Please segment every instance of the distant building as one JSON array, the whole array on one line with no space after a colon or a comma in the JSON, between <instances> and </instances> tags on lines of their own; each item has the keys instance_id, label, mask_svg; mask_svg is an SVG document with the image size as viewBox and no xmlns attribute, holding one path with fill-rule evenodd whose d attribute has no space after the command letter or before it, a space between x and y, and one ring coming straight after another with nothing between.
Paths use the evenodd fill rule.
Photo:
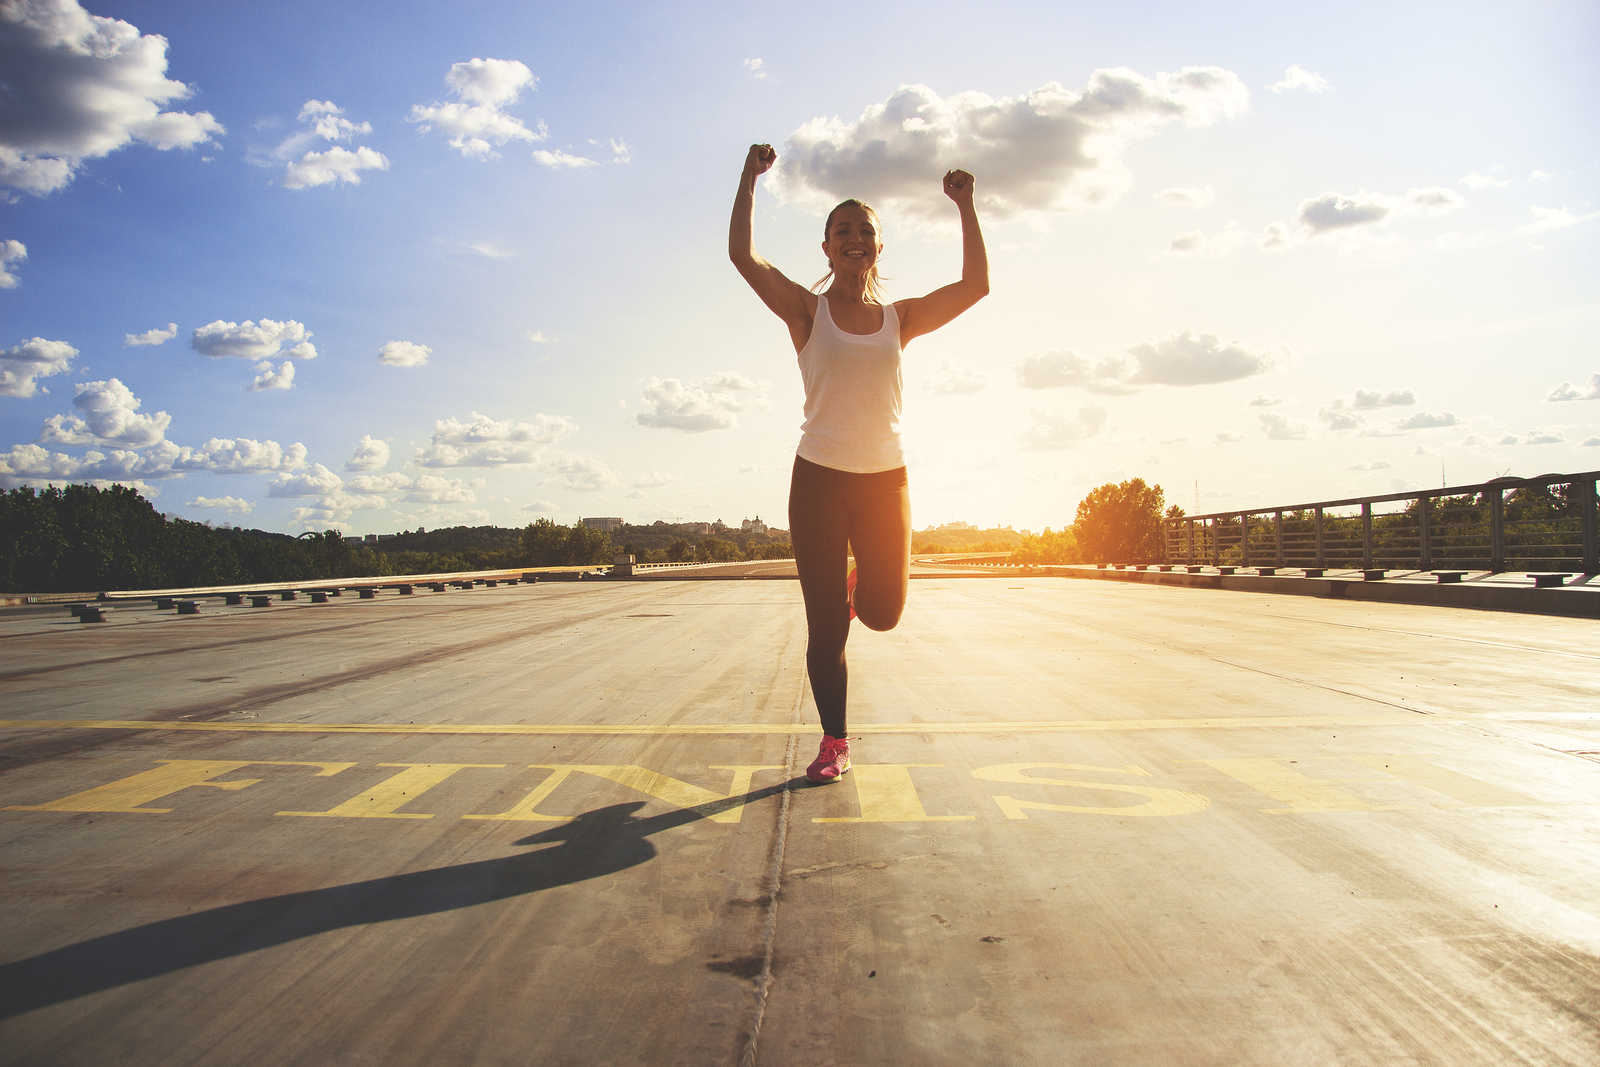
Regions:
<instances>
[{"instance_id":1,"label":"distant building","mask_svg":"<svg viewBox=\"0 0 1600 1067\"><path fill-rule=\"evenodd\" d=\"M622 517L583 517L580 522L586 527L607 533L618 532L624 523Z\"/></svg>"},{"instance_id":2,"label":"distant building","mask_svg":"<svg viewBox=\"0 0 1600 1067\"><path fill-rule=\"evenodd\" d=\"M760 520L759 515L752 519L744 519L741 525L741 530L746 533L763 534L767 533L768 529L767 525Z\"/></svg>"},{"instance_id":3,"label":"distant building","mask_svg":"<svg viewBox=\"0 0 1600 1067\"><path fill-rule=\"evenodd\" d=\"M354 536L345 536L344 539L345 543L353 545L360 545L364 543L364 538L359 535Z\"/></svg>"}]
</instances>

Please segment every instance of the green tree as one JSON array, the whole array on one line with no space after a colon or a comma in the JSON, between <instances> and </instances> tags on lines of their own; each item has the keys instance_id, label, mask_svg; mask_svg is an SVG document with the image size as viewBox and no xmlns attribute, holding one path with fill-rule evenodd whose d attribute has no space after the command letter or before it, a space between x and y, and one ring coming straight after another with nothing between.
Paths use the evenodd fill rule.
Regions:
<instances>
[{"instance_id":1,"label":"green tree","mask_svg":"<svg viewBox=\"0 0 1600 1067\"><path fill-rule=\"evenodd\" d=\"M666 551L668 562L675 563L689 562L694 554L694 546L687 539L679 538L672 541Z\"/></svg>"},{"instance_id":2,"label":"green tree","mask_svg":"<svg viewBox=\"0 0 1600 1067\"><path fill-rule=\"evenodd\" d=\"M1161 520L1164 504L1164 492L1160 486L1149 486L1139 477L1119 483L1108 483L1093 490L1079 502L1072 530L1085 560L1089 562L1132 562L1157 560L1162 556Z\"/></svg>"},{"instance_id":3,"label":"green tree","mask_svg":"<svg viewBox=\"0 0 1600 1067\"><path fill-rule=\"evenodd\" d=\"M520 541L521 565L534 567L557 566L563 562L560 557L564 554L567 535L567 529L546 518L540 518L523 529Z\"/></svg>"},{"instance_id":4,"label":"green tree","mask_svg":"<svg viewBox=\"0 0 1600 1067\"><path fill-rule=\"evenodd\" d=\"M608 532L587 527L580 520L566 532L563 563L569 565L585 565L609 563L614 552Z\"/></svg>"}]
</instances>

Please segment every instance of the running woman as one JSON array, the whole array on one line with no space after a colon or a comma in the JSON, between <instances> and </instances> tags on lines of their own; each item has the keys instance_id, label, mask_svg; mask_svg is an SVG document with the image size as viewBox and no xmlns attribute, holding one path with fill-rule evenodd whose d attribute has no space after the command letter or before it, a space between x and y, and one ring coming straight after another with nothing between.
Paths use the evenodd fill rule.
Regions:
<instances>
[{"instance_id":1,"label":"running woman","mask_svg":"<svg viewBox=\"0 0 1600 1067\"><path fill-rule=\"evenodd\" d=\"M766 305L786 324L797 354L805 390L804 421L792 475L788 517L808 623L807 671L824 733L817 758L806 771L810 782L832 783L849 770L846 643L853 617L877 632L890 630L900 622L908 591L912 525L899 421L902 405L901 352L912 339L941 328L989 292L987 256L973 201L974 178L962 169L946 173L942 189L958 208L963 237L962 279L921 297L883 303L878 266L883 249L879 219L871 207L853 198L836 206L826 219L822 248L830 272L810 290L792 281L753 249L752 222L755 183L778 159L770 144L750 146L732 211L728 249L733 264Z\"/></svg>"}]
</instances>

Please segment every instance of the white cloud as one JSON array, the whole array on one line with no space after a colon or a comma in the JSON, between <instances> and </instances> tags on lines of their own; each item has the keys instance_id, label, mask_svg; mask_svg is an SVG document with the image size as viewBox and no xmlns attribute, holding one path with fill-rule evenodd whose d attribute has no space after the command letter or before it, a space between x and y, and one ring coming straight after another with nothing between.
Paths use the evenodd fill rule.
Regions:
<instances>
[{"instance_id":1,"label":"white cloud","mask_svg":"<svg viewBox=\"0 0 1600 1067\"><path fill-rule=\"evenodd\" d=\"M551 514L561 511L560 506L548 500L538 499L523 506L522 511L537 514Z\"/></svg>"},{"instance_id":2,"label":"white cloud","mask_svg":"<svg viewBox=\"0 0 1600 1067\"><path fill-rule=\"evenodd\" d=\"M387 465L390 458L390 449L385 441L373 438L369 435L363 435L362 439L356 443L352 456L344 465L344 470L352 472L364 472L378 469Z\"/></svg>"},{"instance_id":3,"label":"white cloud","mask_svg":"<svg viewBox=\"0 0 1600 1067\"><path fill-rule=\"evenodd\" d=\"M1097 436L1104 432L1109 413L1104 407L1090 403L1075 412L1066 412L1029 409L1034 424L1027 428L1020 437L1022 449L1028 451L1062 450L1076 448L1089 438Z\"/></svg>"},{"instance_id":4,"label":"white cloud","mask_svg":"<svg viewBox=\"0 0 1600 1067\"><path fill-rule=\"evenodd\" d=\"M1021 96L996 99L976 91L942 98L924 85L903 85L882 103L869 106L855 122L816 117L790 135L768 184L782 200L797 202L821 214L846 195L862 197L882 210L898 210L947 226L952 215L940 188L940 176L955 166L978 174L977 197L985 217L997 220L1023 215L1060 213L1104 205L1116 199L1132 181L1122 158L1128 142L1174 120L1198 127L1245 111L1249 93L1234 73L1218 68L1191 67L1149 78L1124 68L1095 71L1082 93L1052 82Z\"/></svg>"},{"instance_id":5,"label":"white cloud","mask_svg":"<svg viewBox=\"0 0 1600 1067\"><path fill-rule=\"evenodd\" d=\"M169 323L167 329L153 328L141 334L125 334L124 346L158 346L174 338L177 333L177 327L175 323Z\"/></svg>"},{"instance_id":6,"label":"white cloud","mask_svg":"<svg viewBox=\"0 0 1600 1067\"><path fill-rule=\"evenodd\" d=\"M1184 231L1171 237L1167 251L1168 255L1203 255L1214 257L1227 255L1257 240L1239 227L1236 221L1230 219L1223 228L1209 236L1199 230Z\"/></svg>"},{"instance_id":7,"label":"white cloud","mask_svg":"<svg viewBox=\"0 0 1600 1067\"><path fill-rule=\"evenodd\" d=\"M160 411L152 416L138 413L141 402L119 379L78 384L73 403L83 417L52 416L44 425L39 438L42 443L69 446L95 445L145 448L163 441L172 416Z\"/></svg>"},{"instance_id":8,"label":"white cloud","mask_svg":"<svg viewBox=\"0 0 1600 1067\"><path fill-rule=\"evenodd\" d=\"M322 496L342 487L344 480L319 462L303 473L283 473L273 479L269 485L268 496L276 498L290 498Z\"/></svg>"},{"instance_id":9,"label":"white cloud","mask_svg":"<svg viewBox=\"0 0 1600 1067\"><path fill-rule=\"evenodd\" d=\"M210 498L203 496L198 496L193 500L189 501L185 506L206 509L214 509L221 510L228 514L247 514L252 511L255 505L238 497L228 496L217 498Z\"/></svg>"},{"instance_id":10,"label":"white cloud","mask_svg":"<svg viewBox=\"0 0 1600 1067\"><path fill-rule=\"evenodd\" d=\"M1570 382L1564 381L1545 397L1546 402L1561 402L1583 400L1600 400L1600 373L1590 374L1587 383L1587 387L1581 390L1572 386Z\"/></svg>"},{"instance_id":11,"label":"white cloud","mask_svg":"<svg viewBox=\"0 0 1600 1067\"><path fill-rule=\"evenodd\" d=\"M990 375L969 367L957 367L950 359L944 359L934 377L924 383L925 391L938 395L973 395L987 387L991 380Z\"/></svg>"},{"instance_id":12,"label":"white cloud","mask_svg":"<svg viewBox=\"0 0 1600 1067\"><path fill-rule=\"evenodd\" d=\"M1205 235L1203 231L1197 230L1179 232L1170 239L1168 252L1178 254L1190 253L1203 248L1205 241Z\"/></svg>"},{"instance_id":13,"label":"white cloud","mask_svg":"<svg viewBox=\"0 0 1600 1067\"><path fill-rule=\"evenodd\" d=\"M1382 223L1394 215L1443 215L1463 207L1466 201L1454 191L1440 187L1411 188L1403 197L1362 191L1351 196L1330 192L1301 202L1297 219L1303 233L1312 238ZM1286 230L1280 230L1278 236L1286 240Z\"/></svg>"},{"instance_id":14,"label":"white cloud","mask_svg":"<svg viewBox=\"0 0 1600 1067\"><path fill-rule=\"evenodd\" d=\"M1586 439L1580 443L1579 447L1600 447L1600 436L1594 436Z\"/></svg>"},{"instance_id":15,"label":"white cloud","mask_svg":"<svg viewBox=\"0 0 1600 1067\"><path fill-rule=\"evenodd\" d=\"M482 480L475 480L471 485L462 479L447 479L439 476L423 474L416 478L409 488L409 492L401 498L403 502L418 503L474 503L477 498L472 486L482 484Z\"/></svg>"},{"instance_id":16,"label":"white cloud","mask_svg":"<svg viewBox=\"0 0 1600 1067\"><path fill-rule=\"evenodd\" d=\"M1104 395L1126 395L1136 392L1139 385L1194 386L1227 382L1273 371L1287 364L1292 357L1288 351L1251 350L1238 341L1223 342L1214 334L1183 331L1136 345L1127 351L1131 358L1116 356L1094 361L1069 350L1057 350L1028 356L1015 369L1019 382L1024 388L1039 389L1073 386Z\"/></svg>"},{"instance_id":17,"label":"white cloud","mask_svg":"<svg viewBox=\"0 0 1600 1067\"><path fill-rule=\"evenodd\" d=\"M1212 187L1208 185L1202 189L1194 188L1173 187L1163 190L1156 196L1162 203L1175 206L1197 207L1209 205L1215 201L1216 195Z\"/></svg>"},{"instance_id":18,"label":"white cloud","mask_svg":"<svg viewBox=\"0 0 1600 1067\"><path fill-rule=\"evenodd\" d=\"M0 183L41 196L68 185L84 160L102 157L134 141L160 149L189 148L226 132L209 112L192 113L160 111L163 104L189 97L193 91L183 83L167 79L166 38L144 34L125 21L91 15L74 0L13 0L0 5L0 66L5 72L5 117L0 123Z\"/></svg>"},{"instance_id":19,"label":"white cloud","mask_svg":"<svg viewBox=\"0 0 1600 1067\"><path fill-rule=\"evenodd\" d=\"M608 141L613 153L612 164L624 164L631 161L631 150L625 141L618 139Z\"/></svg>"},{"instance_id":20,"label":"white cloud","mask_svg":"<svg viewBox=\"0 0 1600 1067\"><path fill-rule=\"evenodd\" d=\"M1304 440L1310 436L1310 426L1302 420L1291 419L1279 413L1261 413L1257 417L1268 440Z\"/></svg>"},{"instance_id":21,"label":"white cloud","mask_svg":"<svg viewBox=\"0 0 1600 1067\"><path fill-rule=\"evenodd\" d=\"M535 414L536 423L494 420L473 411L471 423L463 423L454 418L436 421L430 447L425 451L419 450L415 465L428 468L474 467L481 468L530 467L538 463L542 450L577 429L576 424L562 416Z\"/></svg>"},{"instance_id":22,"label":"white cloud","mask_svg":"<svg viewBox=\"0 0 1600 1067\"><path fill-rule=\"evenodd\" d=\"M548 338L543 335L541 331L530 331L525 336L530 343L541 344L554 342L555 338Z\"/></svg>"},{"instance_id":23,"label":"white cloud","mask_svg":"<svg viewBox=\"0 0 1600 1067\"><path fill-rule=\"evenodd\" d=\"M1448 411L1437 414L1422 411L1407 417L1396 424L1396 428L1403 430L1440 428L1456 426L1460 421L1456 415Z\"/></svg>"},{"instance_id":24,"label":"white cloud","mask_svg":"<svg viewBox=\"0 0 1600 1067\"><path fill-rule=\"evenodd\" d=\"M297 470L305 467L307 450L303 444L296 443L286 448L271 440L262 442L247 438L229 439L212 438L198 448L182 447L171 463L173 469L182 471L203 470L227 474L235 474Z\"/></svg>"},{"instance_id":25,"label":"white cloud","mask_svg":"<svg viewBox=\"0 0 1600 1067\"><path fill-rule=\"evenodd\" d=\"M38 388L36 379L62 373L68 369L72 358L79 354L78 350L66 342L34 338L0 351L0 396L27 398L34 396Z\"/></svg>"},{"instance_id":26,"label":"white cloud","mask_svg":"<svg viewBox=\"0 0 1600 1067\"><path fill-rule=\"evenodd\" d=\"M1321 75L1307 70L1297 64L1287 68L1283 79L1267 87L1270 91L1280 94L1288 90L1303 89L1320 94L1330 88L1330 83Z\"/></svg>"},{"instance_id":27,"label":"white cloud","mask_svg":"<svg viewBox=\"0 0 1600 1067\"><path fill-rule=\"evenodd\" d=\"M433 350L428 346L405 341L390 341L383 346L377 357L380 362L386 365L400 367L414 367L426 365Z\"/></svg>"},{"instance_id":28,"label":"white cloud","mask_svg":"<svg viewBox=\"0 0 1600 1067\"><path fill-rule=\"evenodd\" d=\"M1392 464L1386 461L1379 460L1363 463L1350 464L1343 469L1352 471L1367 472L1392 469Z\"/></svg>"},{"instance_id":29,"label":"white cloud","mask_svg":"<svg viewBox=\"0 0 1600 1067\"><path fill-rule=\"evenodd\" d=\"M256 366L258 373L249 386L245 386L245 391L285 390L292 388L295 374L295 367L291 361L285 360L276 371L270 361L263 361Z\"/></svg>"},{"instance_id":30,"label":"white cloud","mask_svg":"<svg viewBox=\"0 0 1600 1067\"><path fill-rule=\"evenodd\" d=\"M413 483L409 477L400 472L378 474L359 474L347 480L345 484L348 488L361 493L374 494L409 489Z\"/></svg>"},{"instance_id":31,"label":"white cloud","mask_svg":"<svg viewBox=\"0 0 1600 1067\"><path fill-rule=\"evenodd\" d=\"M1551 172L1547 172L1536 169L1529 174L1528 183L1537 183L1549 179L1555 175Z\"/></svg>"},{"instance_id":32,"label":"white cloud","mask_svg":"<svg viewBox=\"0 0 1600 1067\"><path fill-rule=\"evenodd\" d=\"M522 121L504 113L502 109L516 102L524 89L537 89L537 79L520 60L476 59L452 65L445 79L458 101L412 108L408 121L418 123L421 133L437 128L450 136L450 145L467 157L480 159L499 158L494 149L516 139L532 143L544 141L548 134L542 122L537 132L528 128Z\"/></svg>"},{"instance_id":33,"label":"white cloud","mask_svg":"<svg viewBox=\"0 0 1600 1067\"><path fill-rule=\"evenodd\" d=\"M1498 180L1490 174L1475 171L1461 178L1460 183L1473 190L1494 187L1505 187L1511 184L1511 179Z\"/></svg>"},{"instance_id":34,"label":"white cloud","mask_svg":"<svg viewBox=\"0 0 1600 1067\"><path fill-rule=\"evenodd\" d=\"M340 182L359 185L361 181L359 170L387 170L391 162L376 150L360 145L353 152L338 145L320 152L309 151L298 161L289 164L280 183L284 188L299 189Z\"/></svg>"},{"instance_id":35,"label":"white cloud","mask_svg":"<svg viewBox=\"0 0 1600 1067\"><path fill-rule=\"evenodd\" d=\"M770 406L764 394L755 391L761 387L736 371L724 371L705 379L685 383L675 378L662 379L653 377L647 380L642 394L649 409L634 417L640 426L695 433L732 428L737 425L737 414L749 410L760 410ZM742 392L755 392L749 397L735 395Z\"/></svg>"},{"instance_id":36,"label":"white cloud","mask_svg":"<svg viewBox=\"0 0 1600 1067\"><path fill-rule=\"evenodd\" d=\"M1020 385L1029 389L1046 389L1072 386L1103 395L1126 395L1137 391L1124 382L1131 370L1123 358L1114 357L1093 361L1070 350L1054 350L1030 355L1014 368Z\"/></svg>"},{"instance_id":37,"label":"white cloud","mask_svg":"<svg viewBox=\"0 0 1600 1067\"><path fill-rule=\"evenodd\" d=\"M204 356L241 358L259 361L283 355L298 359L316 358L317 352L308 340L313 334L300 322L293 320L277 321L265 318L258 322L247 320L241 323L218 320L194 330L190 347ZM294 347L286 352L281 351L284 345L295 341Z\"/></svg>"},{"instance_id":38,"label":"white cloud","mask_svg":"<svg viewBox=\"0 0 1600 1067\"><path fill-rule=\"evenodd\" d=\"M1294 243L1295 237L1287 225L1281 222L1273 222L1267 226L1257 240L1259 248L1265 252L1287 247Z\"/></svg>"},{"instance_id":39,"label":"white cloud","mask_svg":"<svg viewBox=\"0 0 1600 1067\"><path fill-rule=\"evenodd\" d=\"M17 287L20 280L16 274L11 272L8 268L10 264L27 258L27 248L20 240L8 239L0 242L0 289Z\"/></svg>"},{"instance_id":40,"label":"white cloud","mask_svg":"<svg viewBox=\"0 0 1600 1067\"><path fill-rule=\"evenodd\" d=\"M505 259L513 257L516 253L512 250L506 249L492 241L486 240L467 245L467 249L486 258L493 259Z\"/></svg>"},{"instance_id":41,"label":"white cloud","mask_svg":"<svg viewBox=\"0 0 1600 1067\"><path fill-rule=\"evenodd\" d=\"M1251 350L1238 341L1221 342L1215 334L1184 331L1167 337L1146 342L1128 349L1139 366L1129 379L1133 384L1159 384L1185 386L1222 383L1270 372L1279 368L1288 358L1287 351L1278 356L1267 350Z\"/></svg>"},{"instance_id":42,"label":"white cloud","mask_svg":"<svg viewBox=\"0 0 1600 1067\"><path fill-rule=\"evenodd\" d=\"M1220 445L1244 442L1247 438L1245 434L1228 431L1223 431L1215 434L1212 443Z\"/></svg>"},{"instance_id":43,"label":"white cloud","mask_svg":"<svg viewBox=\"0 0 1600 1067\"><path fill-rule=\"evenodd\" d=\"M1328 426L1333 431L1353 429L1366 424L1364 417L1338 408L1324 408L1319 410L1319 416Z\"/></svg>"},{"instance_id":44,"label":"white cloud","mask_svg":"<svg viewBox=\"0 0 1600 1067\"><path fill-rule=\"evenodd\" d=\"M571 453L563 453L550 457L540 468L561 477L565 488L575 491L597 491L617 486L621 481L620 476L600 459Z\"/></svg>"},{"instance_id":45,"label":"white cloud","mask_svg":"<svg viewBox=\"0 0 1600 1067\"><path fill-rule=\"evenodd\" d=\"M1268 407L1280 405L1285 402L1284 398L1268 396L1264 394L1257 394L1257 396L1251 399L1246 406L1255 407Z\"/></svg>"},{"instance_id":46,"label":"white cloud","mask_svg":"<svg viewBox=\"0 0 1600 1067\"><path fill-rule=\"evenodd\" d=\"M1331 400L1328 410L1332 411L1347 410L1376 410L1390 407L1409 406L1417 403L1413 390L1405 389L1390 390L1387 394L1377 390L1365 390L1357 389L1350 400L1340 397Z\"/></svg>"},{"instance_id":47,"label":"white cloud","mask_svg":"<svg viewBox=\"0 0 1600 1067\"><path fill-rule=\"evenodd\" d=\"M1600 211L1582 215L1574 215L1566 208L1545 208L1531 205L1530 209L1535 221L1516 230L1520 235L1531 235L1565 228L1600 217Z\"/></svg>"},{"instance_id":48,"label":"white cloud","mask_svg":"<svg viewBox=\"0 0 1600 1067\"><path fill-rule=\"evenodd\" d=\"M284 188L299 189L341 182L360 184L360 170L387 170L391 161L374 149L358 145L354 151L337 146L321 151L305 151L297 161L293 158L317 140L332 142L353 140L355 136L372 132L369 122L356 123L342 117L344 112L330 101L309 100L303 106L297 118L307 127L280 144L272 154L288 161L280 183Z\"/></svg>"},{"instance_id":49,"label":"white cloud","mask_svg":"<svg viewBox=\"0 0 1600 1067\"><path fill-rule=\"evenodd\" d=\"M112 484L131 485L149 496L156 493L140 479L145 477L166 478L174 476L163 457L152 457L130 450L114 450L109 453L91 449L80 459L60 453L51 453L37 444L15 445L9 452L0 453L0 488L16 488L26 485L62 484L72 482L87 482L101 486Z\"/></svg>"},{"instance_id":50,"label":"white cloud","mask_svg":"<svg viewBox=\"0 0 1600 1067\"><path fill-rule=\"evenodd\" d=\"M596 161L583 157L573 155L561 150L553 152L541 149L533 151L532 156L540 164L553 168L585 168L598 165Z\"/></svg>"},{"instance_id":51,"label":"white cloud","mask_svg":"<svg viewBox=\"0 0 1600 1067\"><path fill-rule=\"evenodd\" d=\"M750 57L743 61L744 69L754 78L758 80L767 80L771 77L765 69L764 62L760 57Z\"/></svg>"},{"instance_id":52,"label":"white cloud","mask_svg":"<svg viewBox=\"0 0 1600 1067\"><path fill-rule=\"evenodd\" d=\"M1565 442L1565 436L1561 431L1551 428L1533 428L1525 435L1521 437L1509 434L1502 437L1494 443L1502 446L1552 444Z\"/></svg>"},{"instance_id":53,"label":"white cloud","mask_svg":"<svg viewBox=\"0 0 1600 1067\"><path fill-rule=\"evenodd\" d=\"M677 481L677 476L663 473L658 471L652 471L648 474L642 476L631 483L632 488L639 489L656 488Z\"/></svg>"}]
</instances>

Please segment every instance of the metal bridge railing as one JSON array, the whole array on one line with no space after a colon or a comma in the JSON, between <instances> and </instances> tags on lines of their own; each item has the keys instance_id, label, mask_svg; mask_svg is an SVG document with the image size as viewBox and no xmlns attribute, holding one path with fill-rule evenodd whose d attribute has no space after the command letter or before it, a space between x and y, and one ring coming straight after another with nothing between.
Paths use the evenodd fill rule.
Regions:
<instances>
[{"instance_id":1,"label":"metal bridge railing","mask_svg":"<svg viewBox=\"0 0 1600 1067\"><path fill-rule=\"evenodd\" d=\"M1221 512L1162 520L1167 562L1219 566L1375 569L1576 571L1600 573L1600 504L1596 492L1600 471L1524 478L1502 478L1475 485L1239 511Z\"/></svg>"}]
</instances>

